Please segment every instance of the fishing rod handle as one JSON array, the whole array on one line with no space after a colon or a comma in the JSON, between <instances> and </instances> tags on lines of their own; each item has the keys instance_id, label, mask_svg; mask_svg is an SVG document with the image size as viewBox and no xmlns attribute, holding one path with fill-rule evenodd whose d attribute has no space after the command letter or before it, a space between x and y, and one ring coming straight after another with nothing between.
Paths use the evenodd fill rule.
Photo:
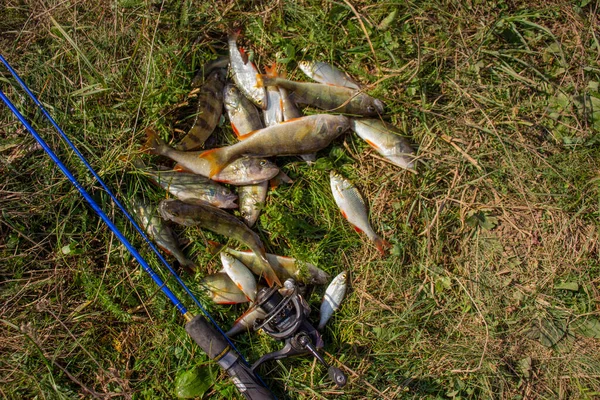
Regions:
<instances>
[{"instance_id":1,"label":"fishing rod handle","mask_svg":"<svg viewBox=\"0 0 600 400\"><path fill-rule=\"evenodd\" d=\"M209 358L217 362L231 377L237 388L244 397L249 400L274 400L276 399L270 391L264 386L259 381L255 374L240 360L238 355L233 351L227 342L209 323L203 316L197 315L189 322L185 326L186 331L189 335L207 354Z\"/></svg>"}]
</instances>

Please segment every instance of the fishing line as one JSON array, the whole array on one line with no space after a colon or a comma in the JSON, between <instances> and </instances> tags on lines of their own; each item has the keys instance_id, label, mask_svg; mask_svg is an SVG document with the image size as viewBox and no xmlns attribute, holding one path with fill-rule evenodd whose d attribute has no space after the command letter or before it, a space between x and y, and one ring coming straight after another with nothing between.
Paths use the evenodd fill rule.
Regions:
<instances>
[{"instance_id":1,"label":"fishing line","mask_svg":"<svg viewBox=\"0 0 600 400\"><path fill-rule=\"evenodd\" d=\"M141 236L178 283L191 298L231 347L239 356L243 363L249 366L249 363L224 332L210 314L185 284L145 233L105 183L47 111L21 78L0 53L0 60L38 108L50 122L73 151L86 167ZM13 113L34 137L63 173L78 190L92 208L107 225L110 229L125 246L164 293L182 314L189 321L193 316L156 273L152 269L145 260L102 210L99 206L60 160L52 150L0 89L0 97ZM260 382L266 386L261 377L257 375Z\"/></svg>"}]
</instances>

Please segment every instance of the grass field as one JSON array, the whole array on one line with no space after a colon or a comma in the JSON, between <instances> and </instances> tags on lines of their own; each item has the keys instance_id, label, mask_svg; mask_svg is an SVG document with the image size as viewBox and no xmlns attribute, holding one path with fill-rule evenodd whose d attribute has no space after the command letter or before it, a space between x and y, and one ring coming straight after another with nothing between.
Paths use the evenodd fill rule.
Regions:
<instances>
[{"instance_id":1,"label":"grass field","mask_svg":"<svg viewBox=\"0 0 600 400\"><path fill-rule=\"evenodd\" d=\"M302 258L334 275L346 269L351 273L351 291L324 331L326 359L346 372L350 381L343 391L335 388L320 365L305 357L264 365L260 372L278 397L294 399L408 399L412 398L591 399L600 397L600 265L598 239L600 148L600 1L354 1L205 2L197 0L4 0L0 14L0 49L107 183L125 200L138 192L156 203L166 195L136 172L130 161L140 155L148 164L165 163L165 159L141 153L145 127L155 127L166 140L177 141L189 122L190 82L200 66L226 52L226 32L231 25L240 26L259 66L276 60L291 78L304 79L296 64L304 59L329 61L347 71L387 104L385 118L403 129L419 149L419 174L411 174L383 161L357 136L348 132L320 153L314 168L293 157L276 160L295 182L271 192L256 229L270 252ZM6 399L175 398L178 376L208 362L182 329L185 322L44 153L5 107L0 105L0 395ZM354 181L368 200L373 228L393 244L390 255L382 258L366 237L356 234L339 213L329 190L329 170L335 168ZM95 197L141 249L142 243L63 143L2 68L0 87L20 108ZM208 272L217 271L220 262L205 249L205 239L224 239L195 228L177 229L187 254ZM242 335L236 342L250 361L281 346L265 335ZM232 383L219 371L205 398L236 398ZM227 328L244 307L209 305L209 311ZM218 144L234 138L226 119L215 135ZM183 278L198 293L201 273ZM323 288L310 299L316 316ZM160 264L144 250L154 268Z\"/></svg>"}]
</instances>

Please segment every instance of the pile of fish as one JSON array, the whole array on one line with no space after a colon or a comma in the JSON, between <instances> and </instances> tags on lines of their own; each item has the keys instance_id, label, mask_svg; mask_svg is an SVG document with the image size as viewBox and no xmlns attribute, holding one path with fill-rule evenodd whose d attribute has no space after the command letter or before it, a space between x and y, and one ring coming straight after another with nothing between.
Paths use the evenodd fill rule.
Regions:
<instances>
[{"instance_id":1,"label":"pile of fish","mask_svg":"<svg viewBox=\"0 0 600 400\"><path fill-rule=\"evenodd\" d=\"M352 130L391 163L405 169L414 170L416 164L415 151L395 126L380 120L385 108L383 102L368 95L349 75L326 63L302 61L298 66L307 76L318 83L292 81L277 73L277 65L265 68L267 74L261 74L244 49L238 46L238 31L228 37L229 55L206 65L192 83L197 93L198 104L189 132L173 147L167 145L153 129L148 129L146 147L149 152L172 159L176 164L171 170L159 169L151 170L139 163L135 164L151 181L165 189L175 198L163 200L158 206L149 204L138 198L133 201L138 217L148 233L159 246L177 259L185 270L198 270L194 263L185 256L166 221L185 226L197 226L234 240L250 250L241 251L212 242L208 243L210 252L221 255L222 271L202 278L202 286L213 301L219 304L251 303L250 309L239 318L227 334L231 336L251 328L255 319L265 317L252 304L261 285L279 285L291 278L306 288L329 283L330 275L314 265L290 258L266 253L264 244L251 228L257 220L271 185L292 181L278 167L270 157L298 155L310 165L316 160L316 153L345 132ZM333 198L344 216L357 232L364 232L384 256L389 244L376 233L369 222L366 203L355 186L337 172L331 170L330 181ZM347 287L348 273L343 271L330 282L323 298L318 329L322 329L335 310L339 308ZM233 145L203 150L205 143L217 126L224 109L238 141ZM306 105L324 111L305 116L297 105ZM224 210L238 208L242 220ZM237 188L237 195L228 187L224 183Z\"/></svg>"}]
</instances>

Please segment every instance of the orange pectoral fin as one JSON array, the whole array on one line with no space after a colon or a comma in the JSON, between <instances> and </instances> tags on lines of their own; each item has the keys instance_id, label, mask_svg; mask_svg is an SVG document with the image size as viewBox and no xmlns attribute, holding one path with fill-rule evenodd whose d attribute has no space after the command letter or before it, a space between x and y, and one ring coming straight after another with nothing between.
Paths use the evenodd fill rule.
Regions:
<instances>
[{"instance_id":1,"label":"orange pectoral fin","mask_svg":"<svg viewBox=\"0 0 600 400\"><path fill-rule=\"evenodd\" d=\"M239 141L241 135L240 134L240 133L236 126L235 126L233 122L232 121L231 126L235 134Z\"/></svg>"},{"instance_id":2,"label":"orange pectoral fin","mask_svg":"<svg viewBox=\"0 0 600 400\"><path fill-rule=\"evenodd\" d=\"M369 140L365 140L369 145L377 150L380 150L379 146L373 142Z\"/></svg>"},{"instance_id":3,"label":"orange pectoral fin","mask_svg":"<svg viewBox=\"0 0 600 400\"><path fill-rule=\"evenodd\" d=\"M347 220L348 218L346 212L344 210L340 210L343 217Z\"/></svg>"},{"instance_id":4,"label":"orange pectoral fin","mask_svg":"<svg viewBox=\"0 0 600 400\"><path fill-rule=\"evenodd\" d=\"M188 173L193 172L180 164L178 162L173 168L174 171L179 172L186 172Z\"/></svg>"},{"instance_id":5,"label":"orange pectoral fin","mask_svg":"<svg viewBox=\"0 0 600 400\"><path fill-rule=\"evenodd\" d=\"M220 159L218 150L221 150L218 148L211 149L202 153L197 157L203 158L209 162L210 167L209 178L211 178L215 175L219 173L226 165Z\"/></svg>"},{"instance_id":6,"label":"orange pectoral fin","mask_svg":"<svg viewBox=\"0 0 600 400\"><path fill-rule=\"evenodd\" d=\"M359 228L355 226L353 226L354 230L359 233L360 233L364 232Z\"/></svg>"}]
</instances>

